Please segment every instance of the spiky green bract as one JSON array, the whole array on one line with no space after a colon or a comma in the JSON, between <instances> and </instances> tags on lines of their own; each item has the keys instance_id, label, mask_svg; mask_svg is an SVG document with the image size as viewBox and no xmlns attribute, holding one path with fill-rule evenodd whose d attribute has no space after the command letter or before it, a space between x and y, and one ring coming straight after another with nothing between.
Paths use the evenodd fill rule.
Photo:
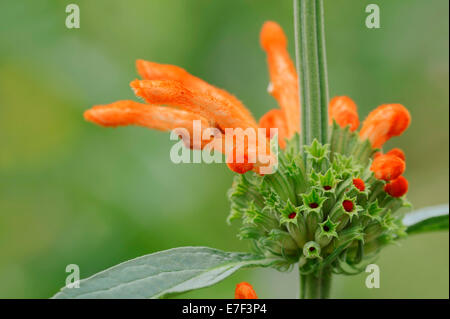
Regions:
<instances>
[{"instance_id":1,"label":"spiky green bract","mask_svg":"<svg viewBox=\"0 0 450 319\"><path fill-rule=\"evenodd\" d=\"M341 128L334 124L332 130L330 144L322 145L316 139L301 152L298 134L291 139L284 150L278 150L278 169L274 174L263 176L253 173L236 175L229 195L231 210L228 222L239 219L243 222L238 235L240 239L250 239L256 253L271 257L276 256L283 261L276 265L281 269L289 269L291 265L298 262L302 275L321 271L325 267L330 268L335 273L354 274L364 270L365 265L373 260L381 248L394 242L406 235L399 209L409 205L405 198L394 198L384 192L385 181L376 180L370 169L372 157L376 150L372 149L367 141L361 142L356 134ZM352 181L358 178L364 182L364 191L359 190Z\"/></svg>"}]
</instances>

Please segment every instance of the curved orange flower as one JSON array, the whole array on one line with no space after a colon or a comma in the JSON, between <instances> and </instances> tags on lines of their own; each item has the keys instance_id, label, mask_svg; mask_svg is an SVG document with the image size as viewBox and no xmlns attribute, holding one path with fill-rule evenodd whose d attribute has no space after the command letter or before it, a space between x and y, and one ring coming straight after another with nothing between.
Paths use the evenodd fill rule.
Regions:
<instances>
[{"instance_id":1,"label":"curved orange flower","mask_svg":"<svg viewBox=\"0 0 450 319\"><path fill-rule=\"evenodd\" d=\"M194 145L195 141L191 138L194 136L194 129L195 121L198 121L201 127L207 128L211 125L204 117L188 112L181 110L158 106L144 104L129 100L124 100L105 105L101 105L95 106L85 112L84 116L86 120L93 122L106 127L114 127L128 125L135 125L163 131L175 130L182 128L187 130L190 136L181 136L187 147L194 149L202 149L212 140L212 136L208 140L201 139L201 145ZM189 137L189 141L184 139Z\"/></svg>"},{"instance_id":2,"label":"curved orange flower","mask_svg":"<svg viewBox=\"0 0 450 319\"><path fill-rule=\"evenodd\" d=\"M195 149L203 149L206 145L225 154L229 168L239 174L252 170L261 174L262 169L270 167L277 162L270 152L269 141L272 137L270 129L277 128L280 148L286 147L286 139L290 139L295 133L300 133L300 106L298 78L294 65L287 50L287 39L282 29L277 23L269 21L263 25L260 36L260 43L267 56L270 77L269 92L279 103L280 109L271 110L261 117L258 124L247 108L233 95L208 83L177 66L137 60L136 65L142 80L133 80L130 85L137 96L145 100L146 104L130 101L119 101L111 104L95 106L84 113L85 119L103 126L116 126L137 125L164 131L177 130L187 147ZM410 124L410 114L401 104L386 104L379 107L370 113L364 122L359 134L361 140L368 139L374 148L379 148L391 137L400 135ZM334 120L342 127L349 126L351 131L355 131L359 125L356 103L346 96L340 96L332 99L329 104L329 115L330 123ZM227 134L227 129L257 130L264 127L267 133L251 142L240 142ZM194 122L200 124L200 141L195 141L192 137L196 128ZM375 174L391 179L399 175L384 172ZM256 151L257 156L255 162L253 156ZM183 128L186 135L182 134Z\"/></svg>"},{"instance_id":3,"label":"curved orange flower","mask_svg":"<svg viewBox=\"0 0 450 319\"><path fill-rule=\"evenodd\" d=\"M218 99L223 101L224 100L231 102L231 109L242 118L252 124L252 126L256 127L256 123L253 117L246 107L235 97L226 91L215 87L209 84L201 79L190 74L185 70L177 66L160 64L143 60L137 60L136 65L139 75L146 80L173 80L179 82L186 87Z\"/></svg>"},{"instance_id":4,"label":"curved orange flower","mask_svg":"<svg viewBox=\"0 0 450 319\"><path fill-rule=\"evenodd\" d=\"M278 101L285 117L285 123L286 137L291 138L296 132L300 132L300 102L299 95L298 78L294 63L292 61L287 50L287 39L281 27L275 22L268 21L263 26L260 36L261 45L267 55L270 77L271 81L268 88L269 93Z\"/></svg>"},{"instance_id":5,"label":"curved orange flower","mask_svg":"<svg viewBox=\"0 0 450 319\"><path fill-rule=\"evenodd\" d=\"M159 130L186 129L191 138L182 137L187 146L196 149L202 149L207 145L211 145L214 149L222 151L227 156L227 163L231 170L242 173L252 170L260 172L262 167L273 165L275 161L270 152L268 141L271 137L269 128L277 128L281 147L285 147L285 139L299 131L299 105L297 76L294 65L286 49L286 38L280 26L274 22L267 22L261 32L261 44L267 53L270 73L273 90L271 91L280 104L282 110L272 110L261 119L259 125L245 106L233 95L208 83L179 67L140 60L136 62L137 70L143 80L132 81L130 85L137 96L143 98L147 104L130 101L119 101L111 104L95 106L84 113L85 119L103 126L114 126L137 125ZM260 127L269 130L263 140L259 139L251 143L246 141L242 146L233 136L231 145L227 145L227 128L255 130ZM196 143L192 138L194 131L193 121L200 121L202 141ZM217 129L220 134L204 134L207 128ZM258 156L255 162L250 162L251 152L256 150ZM237 158L244 159L238 162Z\"/></svg>"}]
</instances>

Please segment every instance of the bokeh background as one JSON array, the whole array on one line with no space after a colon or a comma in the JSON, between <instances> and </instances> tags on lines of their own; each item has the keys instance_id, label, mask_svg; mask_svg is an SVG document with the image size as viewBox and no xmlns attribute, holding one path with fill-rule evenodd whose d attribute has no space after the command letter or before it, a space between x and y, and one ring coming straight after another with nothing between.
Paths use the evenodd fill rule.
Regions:
<instances>
[{"instance_id":1,"label":"bokeh background","mask_svg":"<svg viewBox=\"0 0 450 319\"><path fill-rule=\"evenodd\" d=\"M168 134L134 127L105 129L83 121L82 112L93 105L134 98L128 83L137 77L134 62L139 58L182 66L192 73L237 95L258 118L277 103L267 94L268 75L264 54L259 45L259 31L264 21L275 20L283 26L290 41L289 50L294 54L292 0L129 0L14 1L3 0L0 6L0 298L49 298L64 285L66 264L79 264L83 278L123 261L145 254L178 246L203 245L230 251L248 251L248 243L236 239L236 225L229 227L225 222L229 207L226 196L233 174L222 164L173 164L168 157L172 142ZM416 208L448 202L449 181L448 0L360 0L325 0L330 95L349 95L357 102L361 119L380 103L401 102L411 110L413 122L406 134L389 142L387 147L402 147L408 156L406 176L410 182L409 198ZM381 268L381 289L367 289L364 284L366 273L353 277L336 277L331 297L340 298L449 298L449 236L444 232L427 235L417 235L385 250L377 262ZM235 283L244 280L251 282L261 298L294 298L297 293L297 274L265 269L249 269L237 273L216 286L182 295L191 298L233 298ZM366 29L365 5L376 2L381 8L381 29ZM65 6L70 3L79 4L81 12L81 29L65 28Z\"/></svg>"}]
</instances>

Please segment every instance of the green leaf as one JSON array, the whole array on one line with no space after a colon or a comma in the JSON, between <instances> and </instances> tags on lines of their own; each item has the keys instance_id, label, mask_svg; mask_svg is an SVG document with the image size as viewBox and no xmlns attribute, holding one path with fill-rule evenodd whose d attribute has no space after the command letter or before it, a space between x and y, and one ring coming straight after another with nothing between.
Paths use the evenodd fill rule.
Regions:
<instances>
[{"instance_id":1,"label":"green leaf","mask_svg":"<svg viewBox=\"0 0 450 319\"><path fill-rule=\"evenodd\" d=\"M87 298L91 299L100 298L161 298L171 294L175 294L210 286L226 278L240 268L253 266L266 267L275 263L276 259L269 259L255 255L243 253L226 252L206 247L180 247L150 254L127 261L98 273L86 279L80 281L79 288L64 288L52 298Z\"/></svg>"},{"instance_id":2,"label":"green leaf","mask_svg":"<svg viewBox=\"0 0 450 319\"><path fill-rule=\"evenodd\" d=\"M406 215L403 219L403 224L407 227L406 231L408 234L412 234L435 231L444 230L449 230L449 204L436 206L427 207Z\"/></svg>"}]
</instances>

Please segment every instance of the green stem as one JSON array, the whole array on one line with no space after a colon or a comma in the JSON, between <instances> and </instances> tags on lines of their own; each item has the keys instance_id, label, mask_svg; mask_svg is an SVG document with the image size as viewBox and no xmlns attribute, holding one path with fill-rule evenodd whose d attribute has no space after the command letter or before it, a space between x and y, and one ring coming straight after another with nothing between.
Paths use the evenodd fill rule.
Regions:
<instances>
[{"instance_id":1,"label":"green stem","mask_svg":"<svg viewBox=\"0 0 450 319\"><path fill-rule=\"evenodd\" d=\"M318 272L306 275L300 275L300 299L325 299L329 298L331 283L332 276L330 268L325 268Z\"/></svg>"},{"instance_id":2,"label":"green stem","mask_svg":"<svg viewBox=\"0 0 450 319\"><path fill-rule=\"evenodd\" d=\"M299 75L299 85L301 110L302 136L301 143L308 146L315 139L322 143L328 143L328 91L325 40L323 17L323 0L294 0L294 13L297 71Z\"/></svg>"},{"instance_id":3,"label":"green stem","mask_svg":"<svg viewBox=\"0 0 450 319\"><path fill-rule=\"evenodd\" d=\"M316 0L317 16L318 49L319 59L319 70L321 102L321 120L322 138L322 142L327 143L329 138L328 131L328 105L329 101L328 82L328 77L326 57L326 41L325 37L324 16L324 11L323 0Z\"/></svg>"},{"instance_id":4,"label":"green stem","mask_svg":"<svg viewBox=\"0 0 450 319\"><path fill-rule=\"evenodd\" d=\"M294 16L297 72L299 76L299 90L301 110L301 146L309 145L316 139L323 144L328 143L328 86L325 41L324 18L323 0L294 0ZM328 268L322 268L321 270L309 275L300 275L300 298L328 298L330 289L331 279L331 270Z\"/></svg>"}]
</instances>

